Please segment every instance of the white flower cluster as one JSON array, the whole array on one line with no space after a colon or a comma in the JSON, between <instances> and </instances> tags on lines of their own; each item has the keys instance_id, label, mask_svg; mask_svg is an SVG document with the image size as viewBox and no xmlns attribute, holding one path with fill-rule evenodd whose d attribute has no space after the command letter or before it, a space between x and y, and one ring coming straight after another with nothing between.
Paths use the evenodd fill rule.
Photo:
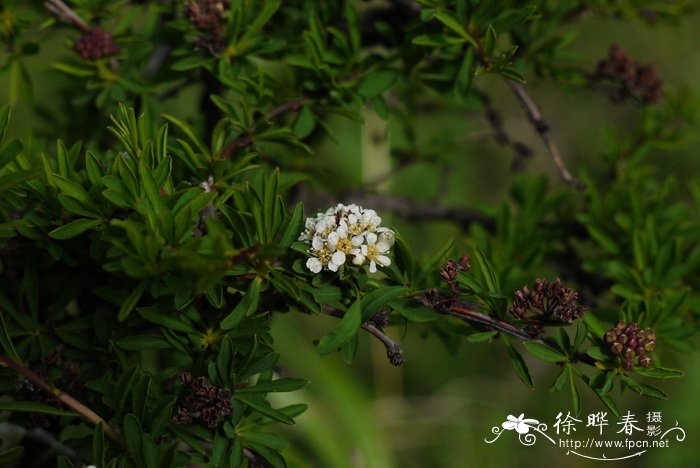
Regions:
<instances>
[{"instance_id":1,"label":"white flower cluster","mask_svg":"<svg viewBox=\"0 0 700 468\"><path fill-rule=\"evenodd\" d=\"M354 265L362 265L368 260L370 272L377 272L377 266L383 267L391 264L390 258L386 255L394 244L395 240L395 235L393 231L384 227L380 227L381 219L374 210L366 209L354 204L348 205L339 204L312 218L307 218L304 232L300 235L299 240L311 243L310 251L311 255L306 264L307 268L314 273L319 273L323 268L335 272L350 256Z\"/></svg>"}]
</instances>

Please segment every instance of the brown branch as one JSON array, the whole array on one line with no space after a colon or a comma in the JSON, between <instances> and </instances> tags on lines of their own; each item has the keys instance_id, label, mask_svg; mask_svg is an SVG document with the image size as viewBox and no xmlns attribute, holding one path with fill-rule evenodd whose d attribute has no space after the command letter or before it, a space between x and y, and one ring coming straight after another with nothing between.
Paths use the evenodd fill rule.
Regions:
<instances>
[{"instance_id":1,"label":"brown branch","mask_svg":"<svg viewBox=\"0 0 700 468\"><path fill-rule=\"evenodd\" d=\"M558 148L549 135L550 127L543 117L539 107L525 89L522 83L517 82L510 80L506 80L516 96L521 103L535 129L548 150L563 179L574 188L581 190L585 188L585 185L574 177L567 168L559 152Z\"/></svg>"},{"instance_id":2,"label":"brown branch","mask_svg":"<svg viewBox=\"0 0 700 468\"><path fill-rule=\"evenodd\" d=\"M368 322L361 324L361 328L375 337L385 346L388 358L391 364L395 366L400 366L403 362L403 351L401 347L376 326ZM338 318L342 318L344 315L342 311L328 306L322 306L322 312L328 315Z\"/></svg>"},{"instance_id":3,"label":"brown branch","mask_svg":"<svg viewBox=\"0 0 700 468\"><path fill-rule=\"evenodd\" d=\"M523 171L526 160L532 157L533 151L530 147L519 141L514 140L508 133L503 124L503 118L493 105L491 98L486 93L473 89L474 95L481 100L485 116L488 123L492 130L495 141L500 145L509 147L513 155L511 170L515 172Z\"/></svg>"},{"instance_id":4,"label":"brown branch","mask_svg":"<svg viewBox=\"0 0 700 468\"><path fill-rule=\"evenodd\" d=\"M44 2L44 6L55 15L59 20L72 25L85 32L89 32L90 29L88 23L79 16L65 3L61 0L49 0Z\"/></svg>"},{"instance_id":5,"label":"brown branch","mask_svg":"<svg viewBox=\"0 0 700 468\"><path fill-rule=\"evenodd\" d=\"M39 375L4 355L0 355L0 366L5 366L14 370L23 376L28 380L52 396L56 398L68 407L73 410L81 416L87 421L95 425L102 423L105 433L122 447L126 447L126 443L120 432L110 426L107 422L91 409L80 402L68 394L58 389L51 386L42 379Z\"/></svg>"},{"instance_id":6,"label":"brown branch","mask_svg":"<svg viewBox=\"0 0 700 468\"><path fill-rule=\"evenodd\" d=\"M300 109L303 102L302 98L298 98L283 104L279 106L255 121L240 135L227 145L222 152L221 159L225 160L229 158L234 150L239 147L248 147L252 142L251 136L254 134L261 122L273 120L281 115L291 111L296 111Z\"/></svg>"},{"instance_id":7,"label":"brown branch","mask_svg":"<svg viewBox=\"0 0 700 468\"><path fill-rule=\"evenodd\" d=\"M560 349L548 340L537 335L533 335L522 329L502 319L478 312L467 307L465 304L458 301L448 301L448 303L442 303L436 304L424 297L416 297L415 300L444 314L461 319L467 322L478 324L490 330L502 332L520 339L523 341L539 343L557 352L562 353ZM578 352L569 357L574 361L583 363L595 367L595 360L586 354Z\"/></svg>"}]
</instances>

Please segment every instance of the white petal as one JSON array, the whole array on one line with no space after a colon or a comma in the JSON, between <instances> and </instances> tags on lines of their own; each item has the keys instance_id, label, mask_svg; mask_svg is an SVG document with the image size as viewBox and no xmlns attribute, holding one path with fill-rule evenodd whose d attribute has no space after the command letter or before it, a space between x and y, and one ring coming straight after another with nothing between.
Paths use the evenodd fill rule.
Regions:
<instances>
[{"instance_id":1,"label":"white petal","mask_svg":"<svg viewBox=\"0 0 700 468\"><path fill-rule=\"evenodd\" d=\"M361 236L354 236L351 241L354 246L359 246L363 244L364 240L364 236L360 235Z\"/></svg>"},{"instance_id":2,"label":"white petal","mask_svg":"<svg viewBox=\"0 0 700 468\"><path fill-rule=\"evenodd\" d=\"M314 273L318 273L322 270L323 266L320 260L317 258L312 257L307 260L306 265L309 270Z\"/></svg>"},{"instance_id":3,"label":"white petal","mask_svg":"<svg viewBox=\"0 0 700 468\"><path fill-rule=\"evenodd\" d=\"M332 262L330 262L327 267L328 267L329 270L335 272L338 270L339 266L336 264Z\"/></svg>"},{"instance_id":4,"label":"white petal","mask_svg":"<svg viewBox=\"0 0 700 468\"><path fill-rule=\"evenodd\" d=\"M507 421L502 423L502 427L507 430L511 430L515 429L516 425L516 423L511 421Z\"/></svg>"},{"instance_id":5,"label":"white petal","mask_svg":"<svg viewBox=\"0 0 700 468\"><path fill-rule=\"evenodd\" d=\"M379 257L378 255L377 261L380 265L381 266L388 266L391 264L391 260L389 257L384 255L380 255Z\"/></svg>"},{"instance_id":6,"label":"white petal","mask_svg":"<svg viewBox=\"0 0 700 468\"><path fill-rule=\"evenodd\" d=\"M386 253L390 250L391 246L386 241L380 240L376 245L378 250L382 253Z\"/></svg>"},{"instance_id":7,"label":"white petal","mask_svg":"<svg viewBox=\"0 0 700 468\"><path fill-rule=\"evenodd\" d=\"M341 265L345 263L346 259L346 257L345 253L339 251L335 251L337 252L333 253L332 258L331 260L333 264L337 265Z\"/></svg>"},{"instance_id":8,"label":"white petal","mask_svg":"<svg viewBox=\"0 0 700 468\"><path fill-rule=\"evenodd\" d=\"M371 273L375 273L377 271L377 267L375 261L371 260L370 262L370 266L369 270Z\"/></svg>"},{"instance_id":9,"label":"white petal","mask_svg":"<svg viewBox=\"0 0 700 468\"><path fill-rule=\"evenodd\" d=\"M377 235L374 233L370 233L372 232L366 234L366 236L367 244L371 245L376 243L377 239Z\"/></svg>"},{"instance_id":10,"label":"white petal","mask_svg":"<svg viewBox=\"0 0 700 468\"><path fill-rule=\"evenodd\" d=\"M368 246L366 244L362 244L364 245L361 245L361 250L362 254L366 256L368 253Z\"/></svg>"},{"instance_id":11,"label":"white petal","mask_svg":"<svg viewBox=\"0 0 700 468\"><path fill-rule=\"evenodd\" d=\"M353 259L353 264L358 265L362 265L364 262L366 258L364 255L358 253L357 255L356 253Z\"/></svg>"},{"instance_id":12,"label":"white petal","mask_svg":"<svg viewBox=\"0 0 700 468\"><path fill-rule=\"evenodd\" d=\"M320 236L316 235L315 235L312 240L312 248L315 250L320 250L324 247L324 242Z\"/></svg>"}]
</instances>

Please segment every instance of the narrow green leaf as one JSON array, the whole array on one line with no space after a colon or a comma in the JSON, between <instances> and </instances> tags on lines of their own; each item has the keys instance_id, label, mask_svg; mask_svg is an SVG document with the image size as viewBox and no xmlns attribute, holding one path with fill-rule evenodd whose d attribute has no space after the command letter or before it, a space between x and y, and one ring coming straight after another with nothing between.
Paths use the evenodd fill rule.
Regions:
<instances>
[{"instance_id":1,"label":"narrow green leaf","mask_svg":"<svg viewBox=\"0 0 700 468\"><path fill-rule=\"evenodd\" d=\"M55 229L49 232L49 236L58 240L66 240L77 236L90 229L102 224L103 220L85 219L77 219Z\"/></svg>"},{"instance_id":2,"label":"narrow green leaf","mask_svg":"<svg viewBox=\"0 0 700 468\"><path fill-rule=\"evenodd\" d=\"M514 348L505 334L501 333L501 337L503 341L514 369L519 378L522 380L525 385L532 389L535 387L526 364L519 352Z\"/></svg>"},{"instance_id":3,"label":"narrow green leaf","mask_svg":"<svg viewBox=\"0 0 700 468\"><path fill-rule=\"evenodd\" d=\"M147 284L146 280L142 280L133 290L127 297L122 304L120 310L118 314L118 321L124 321L128 316L137 304L146 288Z\"/></svg>"},{"instance_id":4,"label":"narrow green leaf","mask_svg":"<svg viewBox=\"0 0 700 468\"><path fill-rule=\"evenodd\" d=\"M379 70L371 73L363 79L358 88L357 93L366 98L372 98L380 96L392 86L398 77L397 72L389 70Z\"/></svg>"},{"instance_id":5,"label":"narrow green leaf","mask_svg":"<svg viewBox=\"0 0 700 468\"><path fill-rule=\"evenodd\" d=\"M475 256L477 261L479 265L480 270L488 288L488 293L498 293L500 289L498 277L493 267L484 254L481 250L477 248L475 252Z\"/></svg>"},{"instance_id":6,"label":"narrow green leaf","mask_svg":"<svg viewBox=\"0 0 700 468\"><path fill-rule=\"evenodd\" d=\"M561 370L556 380L555 380L549 390L553 392L555 391L557 392L562 390L568 380L569 376L568 366L562 366Z\"/></svg>"},{"instance_id":7,"label":"narrow green leaf","mask_svg":"<svg viewBox=\"0 0 700 468\"><path fill-rule=\"evenodd\" d=\"M365 295L362 299L362 322L367 321L381 309L391 302L404 297L409 290L409 288L402 286L388 286L376 289Z\"/></svg>"},{"instance_id":8,"label":"narrow green leaf","mask_svg":"<svg viewBox=\"0 0 700 468\"><path fill-rule=\"evenodd\" d=\"M18 154L22 151L23 147L22 143L18 139L14 139L0 150L0 170L7 165L14 161Z\"/></svg>"},{"instance_id":9,"label":"narrow green leaf","mask_svg":"<svg viewBox=\"0 0 700 468\"><path fill-rule=\"evenodd\" d=\"M303 203L298 203L294 210L287 226L279 242L279 245L284 248L288 248L296 241L304 227L303 208Z\"/></svg>"},{"instance_id":10,"label":"narrow green leaf","mask_svg":"<svg viewBox=\"0 0 700 468\"><path fill-rule=\"evenodd\" d=\"M123 338L116 342L117 346L128 351L141 351L151 349L169 349L171 346L166 340L161 337L150 335L137 335Z\"/></svg>"},{"instance_id":11,"label":"narrow green leaf","mask_svg":"<svg viewBox=\"0 0 700 468\"><path fill-rule=\"evenodd\" d=\"M92 452L93 458L92 462L97 466L105 466L105 454L106 450L104 436L104 426L101 420L96 426L93 433L92 444Z\"/></svg>"},{"instance_id":12,"label":"narrow green leaf","mask_svg":"<svg viewBox=\"0 0 700 468\"><path fill-rule=\"evenodd\" d=\"M550 362L560 362L568 360L567 356L558 351L555 350L544 344L535 342L524 342L523 345L530 353L542 360Z\"/></svg>"},{"instance_id":13,"label":"narrow green leaf","mask_svg":"<svg viewBox=\"0 0 700 468\"><path fill-rule=\"evenodd\" d=\"M685 372L680 370L675 369L663 368L646 368L638 367L634 369L635 373L646 377L659 378L663 379L672 378L676 378L685 376Z\"/></svg>"},{"instance_id":14,"label":"narrow green leaf","mask_svg":"<svg viewBox=\"0 0 700 468\"><path fill-rule=\"evenodd\" d=\"M93 204L90 196L86 190L79 184L56 174L51 174L49 177L50 182L56 186L60 191L84 204L87 208Z\"/></svg>"},{"instance_id":15,"label":"narrow green leaf","mask_svg":"<svg viewBox=\"0 0 700 468\"><path fill-rule=\"evenodd\" d=\"M286 424L293 425L295 420L280 411L272 408L269 403L264 399L244 394L239 394L236 391L235 395L235 399L238 400L256 411L262 415Z\"/></svg>"},{"instance_id":16,"label":"narrow green leaf","mask_svg":"<svg viewBox=\"0 0 700 468\"><path fill-rule=\"evenodd\" d=\"M319 354L324 355L336 350L341 347L353 337L358 331L362 322L362 307L361 300L357 299L346 312L337 327L322 337L319 342L317 348Z\"/></svg>"},{"instance_id":17,"label":"narrow green leaf","mask_svg":"<svg viewBox=\"0 0 700 468\"><path fill-rule=\"evenodd\" d=\"M195 329L191 324L175 316L173 312L171 311L166 312L155 307L141 307L136 309L140 316L144 319L162 326L166 328L187 333L194 333Z\"/></svg>"},{"instance_id":18,"label":"narrow green leaf","mask_svg":"<svg viewBox=\"0 0 700 468\"><path fill-rule=\"evenodd\" d=\"M127 414L124 419L124 434L128 449L133 458L134 458L135 464L138 468L144 466L142 444L143 435L139 421L133 414Z\"/></svg>"},{"instance_id":19,"label":"narrow green leaf","mask_svg":"<svg viewBox=\"0 0 700 468\"><path fill-rule=\"evenodd\" d=\"M468 342L475 343L479 343L489 341L499 333L496 331L489 331L487 332L480 332L474 333L466 337Z\"/></svg>"},{"instance_id":20,"label":"narrow green leaf","mask_svg":"<svg viewBox=\"0 0 700 468\"><path fill-rule=\"evenodd\" d=\"M434 13L434 17L450 29L455 32L470 43L473 47L478 47L477 41L472 37L460 23L456 17L450 12L446 10L438 10Z\"/></svg>"},{"instance_id":21,"label":"narrow green leaf","mask_svg":"<svg viewBox=\"0 0 700 468\"><path fill-rule=\"evenodd\" d=\"M260 383L249 387L243 387L235 389L237 394L246 394L282 392L289 392L297 390L307 385L310 381L302 379L284 378L278 380Z\"/></svg>"},{"instance_id":22,"label":"narrow green leaf","mask_svg":"<svg viewBox=\"0 0 700 468\"><path fill-rule=\"evenodd\" d=\"M220 322L220 326L224 331L235 327L248 315L254 313L258 306L259 302L259 296L262 280L257 276L251 283L247 292L230 314Z\"/></svg>"},{"instance_id":23,"label":"narrow green leaf","mask_svg":"<svg viewBox=\"0 0 700 468\"><path fill-rule=\"evenodd\" d=\"M24 447L20 445L11 448L0 452L0 464L7 466L15 466L9 464L18 458L22 455L24 451Z\"/></svg>"},{"instance_id":24,"label":"narrow green leaf","mask_svg":"<svg viewBox=\"0 0 700 468\"><path fill-rule=\"evenodd\" d=\"M9 104L5 104L0 110L0 143L4 140L9 123L11 119L12 108Z\"/></svg>"},{"instance_id":25,"label":"narrow green leaf","mask_svg":"<svg viewBox=\"0 0 700 468\"><path fill-rule=\"evenodd\" d=\"M572 403L575 415L578 416L581 411L581 397L576 384L575 379L575 375L573 369L571 365L567 364L566 367L568 371L569 380L570 384L570 388L572 396Z\"/></svg>"},{"instance_id":26,"label":"narrow green leaf","mask_svg":"<svg viewBox=\"0 0 700 468\"><path fill-rule=\"evenodd\" d=\"M20 412L37 413L59 416L78 416L74 411L60 409L50 405L27 401L10 401L8 402L0 402L0 411Z\"/></svg>"},{"instance_id":27,"label":"narrow green leaf","mask_svg":"<svg viewBox=\"0 0 700 468\"><path fill-rule=\"evenodd\" d=\"M2 313L2 311L0 308L0 345L5 353L14 361L19 364L22 364L22 360L17 353L12 342L9 332Z\"/></svg>"}]
</instances>

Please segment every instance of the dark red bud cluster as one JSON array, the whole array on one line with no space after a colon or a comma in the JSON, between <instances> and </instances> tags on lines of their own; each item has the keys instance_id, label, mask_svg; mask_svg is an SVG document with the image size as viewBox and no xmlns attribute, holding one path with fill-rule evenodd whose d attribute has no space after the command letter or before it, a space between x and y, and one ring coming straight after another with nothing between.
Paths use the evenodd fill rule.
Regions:
<instances>
[{"instance_id":1,"label":"dark red bud cluster","mask_svg":"<svg viewBox=\"0 0 700 468\"><path fill-rule=\"evenodd\" d=\"M218 388L207 381L204 377L199 377L194 380L189 372L180 374L180 378L185 388L184 406L178 407L171 420L178 424L189 424L196 419L198 419L205 423L209 428L213 428L217 427L223 417L231 414L232 410L231 400L232 396L230 390Z\"/></svg>"},{"instance_id":2,"label":"dark red bud cluster","mask_svg":"<svg viewBox=\"0 0 700 468\"><path fill-rule=\"evenodd\" d=\"M201 47L206 48L213 52L220 50L223 45L225 37L225 14L230 4L230 0L200 0L198 1L188 1L185 5L185 12L191 23L202 35L196 39L196 43Z\"/></svg>"},{"instance_id":3,"label":"dark red bud cluster","mask_svg":"<svg viewBox=\"0 0 700 468\"><path fill-rule=\"evenodd\" d=\"M585 311L585 307L578 304L578 293L571 289L564 287L559 278L551 283L544 279L537 279L532 290L526 285L514 293L514 301L509 311L518 319L543 323L549 322L570 323L582 317Z\"/></svg>"},{"instance_id":4,"label":"dark red bud cluster","mask_svg":"<svg viewBox=\"0 0 700 468\"><path fill-rule=\"evenodd\" d=\"M610 49L609 56L598 63L593 80L609 80L618 85L619 89L610 97L616 100L622 100L626 97L635 96L645 104L652 104L658 102L662 95L662 81L657 75L652 65L643 65L636 62L617 44L613 44Z\"/></svg>"},{"instance_id":5,"label":"dark red bud cluster","mask_svg":"<svg viewBox=\"0 0 700 468\"><path fill-rule=\"evenodd\" d=\"M457 276L459 272L466 271L471 268L470 257L466 255L464 255L456 262L450 258L447 262L443 267L441 271L441 276L446 282L450 283L456 281Z\"/></svg>"},{"instance_id":6,"label":"dark red bud cluster","mask_svg":"<svg viewBox=\"0 0 700 468\"><path fill-rule=\"evenodd\" d=\"M118 46L113 40L111 34L98 27L94 27L75 42L74 46L75 50L79 53L82 59L87 60L96 60L105 57L117 54L120 50Z\"/></svg>"},{"instance_id":7,"label":"dark red bud cluster","mask_svg":"<svg viewBox=\"0 0 700 468\"><path fill-rule=\"evenodd\" d=\"M627 324L623 321L619 321L615 326L605 333L604 340L610 347L611 352L619 357L621 365L625 370L633 369L635 357L640 366L646 368L651 365L651 358L646 354L654 351L656 344L656 334L652 328L643 329L636 323Z\"/></svg>"}]
</instances>

